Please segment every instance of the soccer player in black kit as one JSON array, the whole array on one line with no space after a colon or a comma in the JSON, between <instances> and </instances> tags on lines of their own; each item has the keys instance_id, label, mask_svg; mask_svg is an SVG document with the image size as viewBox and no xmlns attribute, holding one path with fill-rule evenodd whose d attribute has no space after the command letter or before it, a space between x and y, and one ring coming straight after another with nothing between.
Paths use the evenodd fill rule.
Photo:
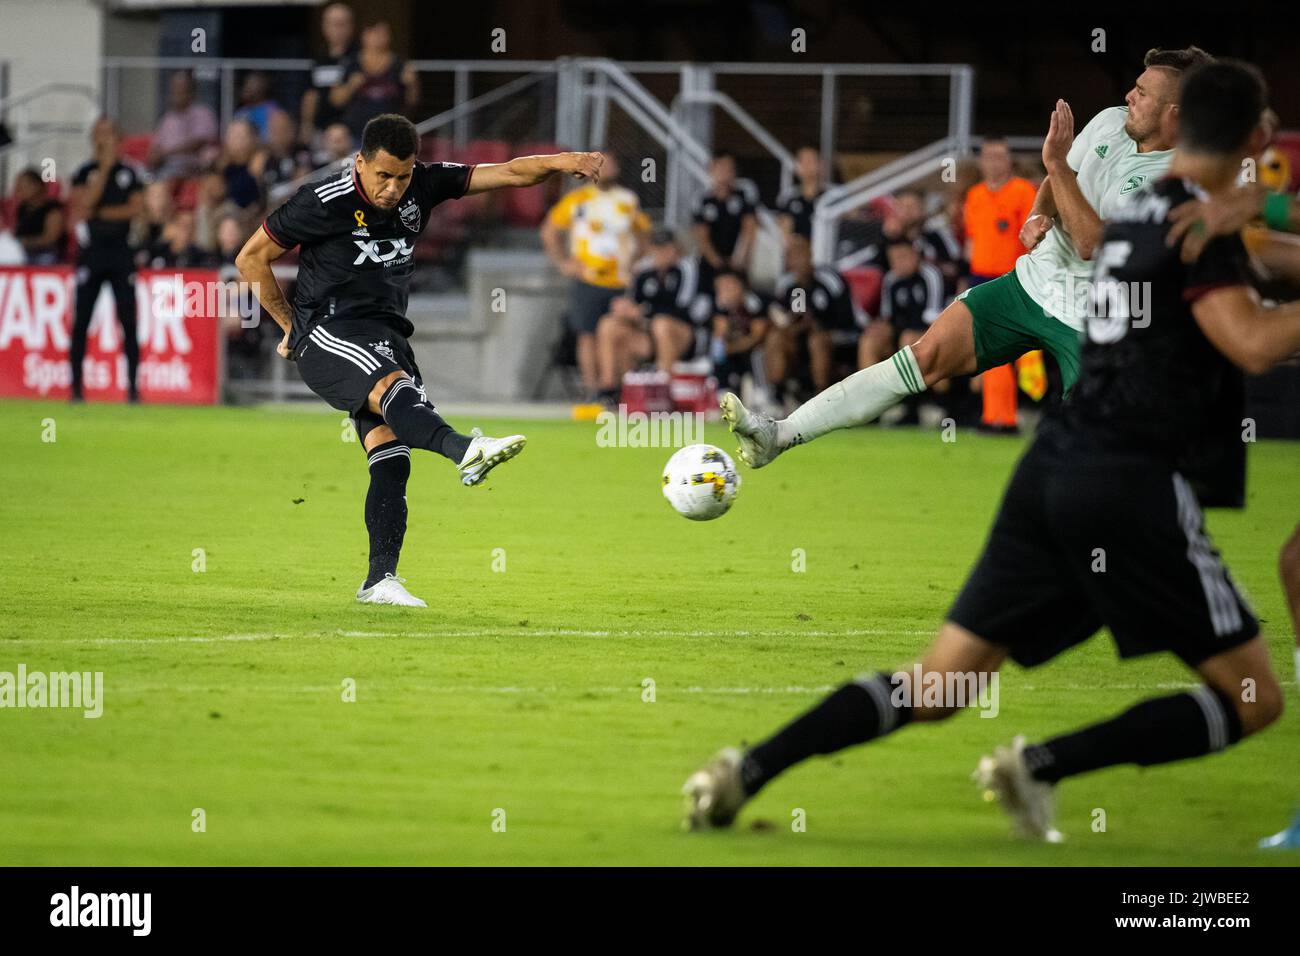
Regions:
<instances>
[{"instance_id":1,"label":"soccer player in black kit","mask_svg":"<svg viewBox=\"0 0 1300 956\"><path fill-rule=\"evenodd\" d=\"M262 306L285 332L278 354L296 362L304 382L327 402L351 416L368 458L371 479L364 510L370 541L370 572L356 594L359 602L424 607L427 603L409 594L395 573L408 519L405 494L412 448L426 449L446 457L457 466L463 485L477 485L492 468L519 453L526 440L519 434L500 439L457 433L427 399L408 339L414 328L406 315L415 244L432 208L441 202L499 188L533 186L558 172L596 179L602 160L600 153L565 153L517 158L505 163L471 165L417 162L418 133L409 119L386 113L367 122L353 169L304 186L284 205L271 214L235 260L243 279L253 284ZM297 287L292 309L280 291L270 264L295 245L301 248Z\"/></svg>"},{"instance_id":2,"label":"soccer player in black kit","mask_svg":"<svg viewBox=\"0 0 1300 956\"><path fill-rule=\"evenodd\" d=\"M1068 402L1047 417L1011 479L984 550L919 667L922 676L990 674L1009 656L1025 667L1040 664L1108 627L1122 657L1172 651L1203 681L1196 690L1147 699L1112 718L1034 745L1018 738L981 760L973 776L984 791L998 798L1021 835L1054 842L1053 789L1063 778L1126 762L1146 766L1209 755L1267 727L1282 711L1282 693L1256 620L1205 532L1200 506L1243 506L1245 482L1242 371L1261 372L1300 350L1300 302L1265 310L1248 284L1245 249L1239 234L1213 238L1190 265L1169 242L1169 211L1192 199L1232 193L1244 158L1260 154L1266 140L1264 82L1253 66L1219 61L1188 72L1181 89L1179 143L1167 177L1134 194L1106 225L1094 262L1094 304L1087 321L1080 378ZM687 780L685 825L694 828L729 825L742 805L771 779L797 762L881 737L910 723L937 720L955 713L955 701L924 699L911 672L863 674L765 741L744 751L729 747Z\"/></svg>"}]
</instances>

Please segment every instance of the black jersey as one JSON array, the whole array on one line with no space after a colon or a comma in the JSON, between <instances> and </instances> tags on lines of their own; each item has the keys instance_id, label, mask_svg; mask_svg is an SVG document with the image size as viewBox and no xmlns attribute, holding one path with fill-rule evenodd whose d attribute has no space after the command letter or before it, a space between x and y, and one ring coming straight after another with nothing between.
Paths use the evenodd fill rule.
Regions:
<instances>
[{"instance_id":1,"label":"black jersey","mask_svg":"<svg viewBox=\"0 0 1300 956\"><path fill-rule=\"evenodd\" d=\"M132 194L142 190L146 182L146 175L132 163L119 160L107 171L107 176L96 211L92 211L85 222L88 240L81 244L92 251L120 251L126 247L131 225L129 220L103 220L96 215L99 207L118 206L127 204ZM92 161L84 164L76 172L72 181L74 186L85 186L100 175L98 164Z\"/></svg>"},{"instance_id":2,"label":"black jersey","mask_svg":"<svg viewBox=\"0 0 1300 956\"><path fill-rule=\"evenodd\" d=\"M806 197L800 188L796 187L779 195L776 204L778 212L791 218L792 222L792 232L811 239L813 215L816 205L824 194L825 190L821 190L812 198Z\"/></svg>"},{"instance_id":3,"label":"black jersey","mask_svg":"<svg viewBox=\"0 0 1300 956\"><path fill-rule=\"evenodd\" d=\"M820 329L828 331L856 331L865 325L866 321L842 276L831 267L817 267L808 281L800 282L791 274L784 275L778 281L776 297L783 307L797 319L809 314Z\"/></svg>"},{"instance_id":4,"label":"black jersey","mask_svg":"<svg viewBox=\"0 0 1300 956\"><path fill-rule=\"evenodd\" d=\"M388 212L370 204L353 169L304 186L267 218L262 227L274 242L286 249L301 246L298 278L293 304L293 330L289 343L290 349L315 326L338 320L370 319L387 325L406 338L414 329L406 314L410 280L413 273L415 243L436 204L465 195L473 166L460 164L416 162L408 189L396 207Z\"/></svg>"},{"instance_id":5,"label":"black jersey","mask_svg":"<svg viewBox=\"0 0 1300 956\"><path fill-rule=\"evenodd\" d=\"M669 315L689 321L689 309L696 296L698 285L698 262L692 257L683 257L662 273L653 267L642 270L634 276L632 287L632 298L639 305L646 316Z\"/></svg>"},{"instance_id":6,"label":"black jersey","mask_svg":"<svg viewBox=\"0 0 1300 956\"><path fill-rule=\"evenodd\" d=\"M726 198L719 198L711 191L704 194L697 200L693 213L694 222L705 226L714 249L724 260L732 256L741 233L744 218L756 214L757 197L738 182Z\"/></svg>"},{"instance_id":7,"label":"black jersey","mask_svg":"<svg viewBox=\"0 0 1300 956\"><path fill-rule=\"evenodd\" d=\"M1178 248L1166 245L1169 211L1200 193L1190 181L1166 178L1129 197L1108 220L1095 255L1092 302L1087 314L1079 381L1058 414L1068 429L1103 449L1148 454L1168 461L1191 482L1204 506L1240 506L1244 503L1245 449L1241 433L1244 404L1244 375L1207 340L1193 317L1191 306L1210 290L1249 283L1246 251L1239 235L1212 238L1196 262L1184 265Z\"/></svg>"},{"instance_id":8,"label":"black jersey","mask_svg":"<svg viewBox=\"0 0 1300 956\"><path fill-rule=\"evenodd\" d=\"M935 321L943 309L945 302L943 277L938 268L926 261L921 261L916 272L908 276L902 276L890 271L884 276L881 291L881 318L890 322L900 329L923 330Z\"/></svg>"}]
</instances>

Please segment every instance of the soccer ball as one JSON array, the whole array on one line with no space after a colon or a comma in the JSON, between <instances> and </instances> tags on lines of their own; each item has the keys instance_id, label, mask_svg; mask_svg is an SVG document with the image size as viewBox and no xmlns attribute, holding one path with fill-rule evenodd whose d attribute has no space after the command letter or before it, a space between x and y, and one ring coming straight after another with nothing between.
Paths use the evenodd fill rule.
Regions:
<instances>
[{"instance_id":1,"label":"soccer ball","mask_svg":"<svg viewBox=\"0 0 1300 956\"><path fill-rule=\"evenodd\" d=\"M710 520L720 516L728 511L738 492L740 485L740 477L731 458L719 448L706 444L694 444L682 448L672 455L665 467L662 479L663 495L678 513L692 520Z\"/></svg>"}]
</instances>

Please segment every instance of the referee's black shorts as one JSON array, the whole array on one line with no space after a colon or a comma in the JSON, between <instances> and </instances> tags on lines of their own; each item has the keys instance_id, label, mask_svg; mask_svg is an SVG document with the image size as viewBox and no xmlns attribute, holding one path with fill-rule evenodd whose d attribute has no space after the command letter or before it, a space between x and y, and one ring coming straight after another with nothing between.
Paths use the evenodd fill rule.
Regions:
<instances>
[{"instance_id":1,"label":"referee's black shorts","mask_svg":"<svg viewBox=\"0 0 1300 956\"><path fill-rule=\"evenodd\" d=\"M1008 648L1014 661L1033 667L1090 637L1103 626L1109 629L1122 658L1168 650L1193 667L1210 657L1244 643L1258 634L1258 623L1207 535L1199 505L1187 481L1163 461L1144 455L1072 450L1070 440L1048 422L1019 463L1007 489L984 550L947 617L985 640Z\"/></svg>"},{"instance_id":2,"label":"referee's black shorts","mask_svg":"<svg viewBox=\"0 0 1300 956\"><path fill-rule=\"evenodd\" d=\"M332 406L348 413L354 421L357 433L363 444L367 433L384 422L382 416L368 409L368 398L376 383L394 371L407 372L423 395L423 382L409 342L384 323L349 320L316 326L296 344L295 359L300 375L309 388Z\"/></svg>"}]
</instances>

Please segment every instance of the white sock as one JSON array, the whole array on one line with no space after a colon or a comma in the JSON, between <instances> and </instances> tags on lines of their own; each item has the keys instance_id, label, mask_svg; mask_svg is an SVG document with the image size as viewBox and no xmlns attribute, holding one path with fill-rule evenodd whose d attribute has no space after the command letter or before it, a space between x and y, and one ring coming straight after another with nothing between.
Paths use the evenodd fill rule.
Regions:
<instances>
[{"instance_id":1,"label":"white sock","mask_svg":"<svg viewBox=\"0 0 1300 956\"><path fill-rule=\"evenodd\" d=\"M787 418L777 422L777 440L781 449L811 441L833 430L861 425L873 420L908 396L925 390L923 376L909 346L895 353L891 358L861 370L825 390L798 408Z\"/></svg>"}]
</instances>

